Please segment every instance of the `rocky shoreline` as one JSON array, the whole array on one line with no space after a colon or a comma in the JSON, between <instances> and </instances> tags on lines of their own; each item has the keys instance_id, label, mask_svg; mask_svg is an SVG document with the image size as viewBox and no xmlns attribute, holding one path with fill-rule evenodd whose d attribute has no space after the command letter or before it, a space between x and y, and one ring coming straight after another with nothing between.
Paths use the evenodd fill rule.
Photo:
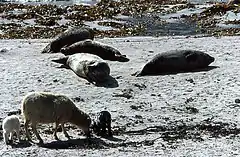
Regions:
<instances>
[{"instance_id":1,"label":"rocky shoreline","mask_svg":"<svg viewBox=\"0 0 240 157\"><path fill-rule=\"evenodd\" d=\"M94 28L96 36L101 37L140 36L150 35L157 36L167 35L159 32L153 31L153 26L160 27L165 27L167 23L166 20L162 19L159 15L168 15L186 9L194 9L199 5L195 4L190 4L183 0L173 1L164 0L158 1L141 0L141 2L136 2L136 0L123 0L119 2L106 0L91 6L77 5L65 6L61 6L46 4L33 5L25 4L4 3L0 3L0 18L2 21L0 24L0 39L20 39L29 38L33 39L48 38L54 38L56 35L70 27L92 25L90 27ZM232 28L219 28L216 24L220 21L215 15L223 15L227 11L232 10L239 13L239 6L235 7L233 6L226 8L224 4L212 4L211 7L204 7L202 13L194 13L189 15L181 14L180 17L176 17L180 22L195 26L195 34L207 34L216 36L227 35L239 35L240 27ZM239 24L239 20L237 21L228 21L228 23ZM176 35L173 33L169 33L168 35ZM98 29L102 27L104 29Z\"/></svg>"},{"instance_id":2,"label":"rocky shoreline","mask_svg":"<svg viewBox=\"0 0 240 157\"><path fill-rule=\"evenodd\" d=\"M95 39L101 42L112 45L128 56L131 60L125 63L108 61L111 68L111 76L117 79L118 87L109 88L99 87L89 84L86 80L74 75L71 71L57 68L56 64L50 61L63 55L59 54L42 54L41 51L51 39L25 39L1 40L0 45L2 50L0 54L1 87L0 112L0 121L9 114L19 114L21 100L28 92L41 91L65 94L74 101L79 108L87 113L92 117L102 110L108 110L112 116L113 138L105 138L95 135L89 144L80 129L70 124L65 126L72 139L68 140L58 129L59 142L53 138L53 125L39 125L38 130L45 142L44 146L39 146L26 141L22 118L21 122L21 142L6 146L2 139L2 132L0 128L0 156L83 156L184 156L238 156L240 148L239 141L240 122L239 117L239 57L239 37L204 37L200 38L181 36L174 37L132 37ZM212 65L218 67L208 71L183 73L159 76L137 77L130 75L141 69L145 62L157 53L172 50L185 48L206 51L217 59ZM33 136L33 141L37 138Z\"/></svg>"}]
</instances>

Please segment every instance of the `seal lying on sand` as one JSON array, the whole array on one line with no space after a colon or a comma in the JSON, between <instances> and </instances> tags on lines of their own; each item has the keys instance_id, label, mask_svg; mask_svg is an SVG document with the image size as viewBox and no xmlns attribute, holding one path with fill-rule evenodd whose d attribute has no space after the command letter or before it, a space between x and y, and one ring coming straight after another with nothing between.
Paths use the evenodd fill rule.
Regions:
<instances>
[{"instance_id":1,"label":"seal lying on sand","mask_svg":"<svg viewBox=\"0 0 240 157\"><path fill-rule=\"evenodd\" d=\"M74 28L69 29L64 32L60 34L49 44L43 49L42 53L55 53L60 52L60 49L65 46L68 46L76 42L81 41L87 39L94 39L94 31L89 28L74 27Z\"/></svg>"},{"instance_id":2,"label":"seal lying on sand","mask_svg":"<svg viewBox=\"0 0 240 157\"><path fill-rule=\"evenodd\" d=\"M89 82L94 83L92 82L99 83L103 82L109 77L110 71L109 65L104 61L104 60L99 57L95 55L83 53L77 53L79 54L74 54L60 59L52 60L54 62L60 63L65 65L67 67L65 68L70 68L75 73L79 76L84 78L88 80Z\"/></svg>"},{"instance_id":3,"label":"seal lying on sand","mask_svg":"<svg viewBox=\"0 0 240 157\"><path fill-rule=\"evenodd\" d=\"M193 71L199 69L205 68L211 63L214 61L214 58L204 52L192 50L171 50L173 51L169 51L162 53L158 54L144 66L141 72L136 75L137 76L154 75L168 73L182 72Z\"/></svg>"},{"instance_id":4,"label":"seal lying on sand","mask_svg":"<svg viewBox=\"0 0 240 157\"><path fill-rule=\"evenodd\" d=\"M66 55L71 55L77 53L88 53L96 55L100 57L105 60L117 61L122 62L127 62L130 60L125 56L127 55L122 55L118 50L108 45L95 41L89 40L91 39L85 39L87 40L80 41L73 44L69 46L61 48L61 52Z\"/></svg>"}]
</instances>

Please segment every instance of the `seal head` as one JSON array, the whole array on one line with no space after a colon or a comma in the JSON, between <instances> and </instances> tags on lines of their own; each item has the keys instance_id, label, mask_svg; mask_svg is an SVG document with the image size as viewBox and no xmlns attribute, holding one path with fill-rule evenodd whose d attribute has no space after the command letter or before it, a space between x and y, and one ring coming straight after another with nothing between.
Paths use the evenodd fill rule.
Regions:
<instances>
[{"instance_id":1,"label":"seal head","mask_svg":"<svg viewBox=\"0 0 240 157\"><path fill-rule=\"evenodd\" d=\"M86 74L87 78L90 82L94 82L99 83L103 82L107 79L110 74L110 69L107 63L103 62L94 62L91 64L86 65L84 69L84 73Z\"/></svg>"}]
</instances>

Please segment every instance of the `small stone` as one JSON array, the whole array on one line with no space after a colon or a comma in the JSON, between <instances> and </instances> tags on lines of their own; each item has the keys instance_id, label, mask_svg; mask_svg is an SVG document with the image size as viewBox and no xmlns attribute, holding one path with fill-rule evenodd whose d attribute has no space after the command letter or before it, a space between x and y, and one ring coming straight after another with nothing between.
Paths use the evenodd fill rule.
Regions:
<instances>
[{"instance_id":1,"label":"small stone","mask_svg":"<svg viewBox=\"0 0 240 157\"><path fill-rule=\"evenodd\" d=\"M240 103L240 99L235 99L235 103Z\"/></svg>"},{"instance_id":2,"label":"small stone","mask_svg":"<svg viewBox=\"0 0 240 157\"><path fill-rule=\"evenodd\" d=\"M1 49L0 51L1 53L5 53L9 51L8 50L4 48L5 49Z\"/></svg>"},{"instance_id":3,"label":"small stone","mask_svg":"<svg viewBox=\"0 0 240 157\"><path fill-rule=\"evenodd\" d=\"M185 108L191 113L198 113L199 111L197 108L188 106L188 107Z\"/></svg>"},{"instance_id":4,"label":"small stone","mask_svg":"<svg viewBox=\"0 0 240 157\"><path fill-rule=\"evenodd\" d=\"M116 79L118 79L122 78L122 76L117 76Z\"/></svg>"},{"instance_id":5,"label":"small stone","mask_svg":"<svg viewBox=\"0 0 240 157\"><path fill-rule=\"evenodd\" d=\"M144 84L140 84L136 83L132 85L134 85L134 86L139 88L141 90L146 88L146 85Z\"/></svg>"},{"instance_id":6,"label":"small stone","mask_svg":"<svg viewBox=\"0 0 240 157\"><path fill-rule=\"evenodd\" d=\"M131 105L130 108L136 110L138 109L138 107L134 105Z\"/></svg>"},{"instance_id":7,"label":"small stone","mask_svg":"<svg viewBox=\"0 0 240 157\"><path fill-rule=\"evenodd\" d=\"M56 79L54 79L53 82L58 82L58 80Z\"/></svg>"},{"instance_id":8,"label":"small stone","mask_svg":"<svg viewBox=\"0 0 240 157\"><path fill-rule=\"evenodd\" d=\"M142 106L141 105L137 106L135 105L131 105L130 108L136 110L138 110L142 108Z\"/></svg>"},{"instance_id":9,"label":"small stone","mask_svg":"<svg viewBox=\"0 0 240 157\"><path fill-rule=\"evenodd\" d=\"M123 97L129 99L133 97L132 95L132 91L134 90L131 89L126 89L122 90L122 93L114 93L113 97Z\"/></svg>"},{"instance_id":10,"label":"small stone","mask_svg":"<svg viewBox=\"0 0 240 157\"><path fill-rule=\"evenodd\" d=\"M140 115L135 115L135 118L141 119L144 118Z\"/></svg>"},{"instance_id":11,"label":"small stone","mask_svg":"<svg viewBox=\"0 0 240 157\"><path fill-rule=\"evenodd\" d=\"M76 97L71 99L75 100L73 101L80 102L84 102L84 99L80 97Z\"/></svg>"},{"instance_id":12,"label":"small stone","mask_svg":"<svg viewBox=\"0 0 240 157\"><path fill-rule=\"evenodd\" d=\"M185 80L191 83L194 83L194 80L190 78L191 79L187 79Z\"/></svg>"}]
</instances>

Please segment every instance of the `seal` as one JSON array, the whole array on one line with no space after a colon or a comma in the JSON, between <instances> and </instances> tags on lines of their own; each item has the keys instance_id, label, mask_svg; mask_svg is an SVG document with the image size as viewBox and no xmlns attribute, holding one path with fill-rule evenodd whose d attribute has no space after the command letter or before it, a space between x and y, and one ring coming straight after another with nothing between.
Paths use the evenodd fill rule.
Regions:
<instances>
[{"instance_id":1,"label":"seal","mask_svg":"<svg viewBox=\"0 0 240 157\"><path fill-rule=\"evenodd\" d=\"M50 43L43 49L42 53L55 53L60 52L60 49L65 46L68 46L76 42L81 41L86 39L90 39L93 40L94 38L94 31L89 28L79 27L76 27L69 29L62 33L56 36L54 40Z\"/></svg>"},{"instance_id":2,"label":"seal","mask_svg":"<svg viewBox=\"0 0 240 157\"><path fill-rule=\"evenodd\" d=\"M214 57L211 56L201 51L191 50L171 50L173 51L169 51L162 53L158 54L155 56L148 62L146 64L143 68L141 72L136 75L137 76L153 75L164 74L172 73L185 72L189 72L202 69L205 68L215 60Z\"/></svg>"},{"instance_id":3,"label":"seal","mask_svg":"<svg viewBox=\"0 0 240 157\"><path fill-rule=\"evenodd\" d=\"M77 53L88 53L96 55L100 57L105 60L116 61L123 62L127 62L130 60L125 56L127 55L122 55L117 49L110 46L106 44L88 39L82 41L80 41L73 44L69 46L61 48L60 52L66 55L71 55Z\"/></svg>"},{"instance_id":4,"label":"seal","mask_svg":"<svg viewBox=\"0 0 240 157\"><path fill-rule=\"evenodd\" d=\"M75 54L64 57L59 59L53 60L51 61L65 65L63 67L71 69L74 73L80 77L87 79L89 82L98 84L99 83L103 82L109 77L110 73L110 69L108 63L99 57L95 55L84 53L77 53L79 54Z\"/></svg>"},{"instance_id":5,"label":"seal","mask_svg":"<svg viewBox=\"0 0 240 157\"><path fill-rule=\"evenodd\" d=\"M93 122L92 128L95 133L99 136L99 135L104 136L106 135L106 129L108 129L108 136L111 137L112 137L111 124L111 114L107 111L101 111L97 116Z\"/></svg>"}]
</instances>

